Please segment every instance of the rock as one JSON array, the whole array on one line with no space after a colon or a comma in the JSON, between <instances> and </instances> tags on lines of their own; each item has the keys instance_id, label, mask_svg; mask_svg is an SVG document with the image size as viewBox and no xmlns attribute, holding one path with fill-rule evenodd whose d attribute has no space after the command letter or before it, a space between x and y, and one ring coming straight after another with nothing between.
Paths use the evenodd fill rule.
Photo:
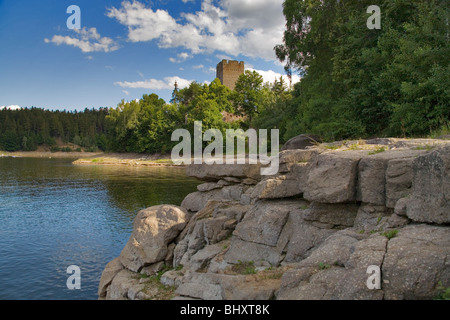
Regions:
<instances>
[{"instance_id":1,"label":"rock","mask_svg":"<svg viewBox=\"0 0 450 320\"><path fill-rule=\"evenodd\" d=\"M222 189L215 189L210 191L200 192L199 191L191 193L185 197L180 206L191 212L196 212L202 210L206 205L209 200L217 200L221 199L222 193Z\"/></svg>"},{"instance_id":2,"label":"rock","mask_svg":"<svg viewBox=\"0 0 450 320\"><path fill-rule=\"evenodd\" d=\"M195 214L190 220L188 224L180 235L180 240L174 250L174 266L181 264L185 265L198 250L202 249L205 245L217 243L225 239L231 235L237 222L241 220L243 215L247 211L247 207L241 206L238 202L210 200L204 208Z\"/></svg>"},{"instance_id":3,"label":"rock","mask_svg":"<svg viewBox=\"0 0 450 320\"><path fill-rule=\"evenodd\" d=\"M450 146L439 148L432 152L421 156L417 158L413 161L413 192L407 204L407 215L410 219L420 222L437 223L441 224L450 222Z\"/></svg>"},{"instance_id":4,"label":"rock","mask_svg":"<svg viewBox=\"0 0 450 320\"><path fill-rule=\"evenodd\" d=\"M281 231L287 221L287 219L290 211L296 207L292 205L286 205L286 203L275 203L264 201L266 202L259 202L251 209L247 212L243 220L239 223L234 232L233 235L245 241L262 244L270 246L276 246Z\"/></svg>"},{"instance_id":5,"label":"rock","mask_svg":"<svg viewBox=\"0 0 450 320\"><path fill-rule=\"evenodd\" d=\"M180 296L208 300L268 300L272 298L280 283L280 279L269 278L260 281L256 275L230 275L222 274L200 273L192 273L185 277L184 283L178 287L175 293Z\"/></svg>"},{"instance_id":6,"label":"rock","mask_svg":"<svg viewBox=\"0 0 450 320\"><path fill-rule=\"evenodd\" d=\"M143 267L140 272L140 274L151 276L155 275L164 268L165 264L165 261L162 261Z\"/></svg>"},{"instance_id":7,"label":"rock","mask_svg":"<svg viewBox=\"0 0 450 320\"><path fill-rule=\"evenodd\" d=\"M365 232L369 233L370 232L380 231L384 229L387 220L390 215L385 206L377 206L370 204L362 204L359 209L354 223L354 229L358 231Z\"/></svg>"},{"instance_id":8,"label":"rock","mask_svg":"<svg viewBox=\"0 0 450 320\"><path fill-rule=\"evenodd\" d=\"M392 140L388 138L372 138L374 139L369 139L364 142L367 144L384 145L388 145L392 143Z\"/></svg>"},{"instance_id":9,"label":"rock","mask_svg":"<svg viewBox=\"0 0 450 320\"><path fill-rule=\"evenodd\" d=\"M374 154L370 154L360 160L358 172L357 200L366 203L370 203L376 205L386 205L386 194L388 194L389 207L393 208L398 197L398 191L405 193L405 189L410 188L412 175L403 176L408 170L408 164L410 168L411 160L424 152L420 150L392 150ZM388 170L389 161L397 160L396 166L391 165ZM404 186L397 184L403 179L407 179ZM400 176L404 177L398 179L394 179Z\"/></svg>"},{"instance_id":10,"label":"rock","mask_svg":"<svg viewBox=\"0 0 450 320\"><path fill-rule=\"evenodd\" d=\"M213 274L197 273L190 273L183 278L183 283L176 289L175 294L179 296L188 297L206 300L223 300L222 289L220 283L220 275Z\"/></svg>"},{"instance_id":11,"label":"rock","mask_svg":"<svg viewBox=\"0 0 450 320\"><path fill-rule=\"evenodd\" d=\"M98 294L99 297L105 297L107 293L107 289L110 285L115 276L122 270L124 269L123 265L121 263L119 258L115 258L115 259L108 263L102 273L101 278L99 283Z\"/></svg>"},{"instance_id":12,"label":"rock","mask_svg":"<svg viewBox=\"0 0 450 320\"><path fill-rule=\"evenodd\" d=\"M222 186L221 187L218 183L212 182L206 182L208 183L204 183L197 186L197 190L201 192L205 192L210 191L212 190L221 188Z\"/></svg>"},{"instance_id":13,"label":"rock","mask_svg":"<svg viewBox=\"0 0 450 320\"><path fill-rule=\"evenodd\" d=\"M177 237L187 223L189 216L185 209L176 206L164 205L159 205L143 210L138 213L134 221L134 228L129 240L120 255L120 262L127 268L135 272L139 272L142 267L156 263L164 260L168 252L168 244Z\"/></svg>"},{"instance_id":14,"label":"rock","mask_svg":"<svg viewBox=\"0 0 450 320\"><path fill-rule=\"evenodd\" d=\"M394 212L397 215L406 217L407 213L407 203L409 202L409 198L407 197L399 199L395 205Z\"/></svg>"},{"instance_id":15,"label":"rock","mask_svg":"<svg viewBox=\"0 0 450 320\"><path fill-rule=\"evenodd\" d=\"M261 164L214 164L210 165L206 164L194 164L187 166L186 171L187 175L196 178L200 180L209 181L218 181L225 177L230 178L235 178L242 179L249 178L257 180L260 180L261 176L260 172L261 168Z\"/></svg>"},{"instance_id":16,"label":"rock","mask_svg":"<svg viewBox=\"0 0 450 320\"><path fill-rule=\"evenodd\" d=\"M286 198L302 194L303 190L300 188L300 184L297 180L293 179L288 179L284 176L280 177L266 179L257 184L253 190L251 197L252 198L267 199Z\"/></svg>"},{"instance_id":17,"label":"rock","mask_svg":"<svg viewBox=\"0 0 450 320\"><path fill-rule=\"evenodd\" d=\"M313 202L332 203L354 202L356 197L357 168L360 160L364 154L362 151L346 151L344 152L328 152L320 154L312 161L307 182L304 193L304 198L309 201Z\"/></svg>"},{"instance_id":18,"label":"rock","mask_svg":"<svg viewBox=\"0 0 450 320\"><path fill-rule=\"evenodd\" d=\"M286 150L299 149L306 149L306 147L313 146L320 144L322 140L319 136L315 135L306 134L302 134L292 138L285 143L282 148L282 151Z\"/></svg>"},{"instance_id":19,"label":"rock","mask_svg":"<svg viewBox=\"0 0 450 320\"><path fill-rule=\"evenodd\" d=\"M414 159L413 157L409 158L395 159L389 161L386 170L386 185L385 189L386 195L386 207L390 208L394 208L398 200L407 196L410 194L411 190L413 174L412 169L412 163Z\"/></svg>"},{"instance_id":20,"label":"rock","mask_svg":"<svg viewBox=\"0 0 450 320\"><path fill-rule=\"evenodd\" d=\"M233 238L231 244L231 245L224 258L227 263L236 264L241 261L246 262L252 262L252 261L260 263L266 262L273 266L278 266L283 258L281 251L276 247L265 245L260 243L256 243L244 241L238 238Z\"/></svg>"},{"instance_id":21,"label":"rock","mask_svg":"<svg viewBox=\"0 0 450 320\"><path fill-rule=\"evenodd\" d=\"M385 205L385 175L387 164L387 160L374 155L373 157L367 157L360 160L358 171L358 176L357 199L359 201L376 205Z\"/></svg>"},{"instance_id":22,"label":"rock","mask_svg":"<svg viewBox=\"0 0 450 320\"><path fill-rule=\"evenodd\" d=\"M175 270L169 270L162 275L160 279L161 284L171 287L177 287L181 285L182 283L183 274L179 271Z\"/></svg>"},{"instance_id":23,"label":"rock","mask_svg":"<svg viewBox=\"0 0 450 320\"><path fill-rule=\"evenodd\" d=\"M368 240L359 240L361 236L348 230L343 230L332 235L312 254L306 259L300 262L296 269L290 270L283 275L282 280L277 298L281 300L291 299L306 300L344 300L367 299L375 300L383 298L383 293L378 290L369 290L366 285L368 276L366 272L369 265L376 265L381 266L385 253L387 238L375 235Z\"/></svg>"},{"instance_id":24,"label":"rock","mask_svg":"<svg viewBox=\"0 0 450 320\"><path fill-rule=\"evenodd\" d=\"M330 229L324 229L316 226L304 220L305 210L298 209L290 212L288 220L280 236L278 247L283 248L282 251L285 255L283 262L287 263L298 262L306 258L327 238L337 230Z\"/></svg>"},{"instance_id":25,"label":"rock","mask_svg":"<svg viewBox=\"0 0 450 320\"><path fill-rule=\"evenodd\" d=\"M311 203L309 207L305 211L303 218L306 221L313 221L319 223L314 225L324 228L330 229L334 228L335 229L348 227L352 227L356 218L358 210L358 205L352 204L333 204Z\"/></svg>"},{"instance_id":26,"label":"rock","mask_svg":"<svg viewBox=\"0 0 450 320\"><path fill-rule=\"evenodd\" d=\"M422 224L420 225L410 225L405 227L398 232L397 236L389 240L386 255L384 259L382 270L382 276L385 281L382 288L385 293L385 299L434 299L437 295L437 286L440 281L444 287L450 287L450 233L448 227L433 226Z\"/></svg>"},{"instance_id":27,"label":"rock","mask_svg":"<svg viewBox=\"0 0 450 320\"><path fill-rule=\"evenodd\" d=\"M318 149L313 149L303 150L297 149L299 150L285 150L280 152L279 157L279 173L285 173L290 172L293 166L297 164L307 164L312 158L316 154L320 152Z\"/></svg>"},{"instance_id":28,"label":"rock","mask_svg":"<svg viewBox=\"0 0 450 320\"><path fill-rule=\"evenodd\" d=\"M389 228L397 228L402 227L410 223L410 220L407 218L406 217L395 214L392 214L391 216L387 218L386 223L386 227Z\"/></svg>"},{"instance_id":29,"label":"rock","mask_svg":"<svg viewBox=\"0 0 450 320\"><path fill-rule=\"evenodd\" d=\"M312 267L322 265L344 265L349 259L354 250L356 244L361 236L349 230L343 230L332 234L315 250L305 259L298 264L302 267Z\"/></svg>"},{"instance_id":30,"label":"rock","mask_svg":"<svg viewBox=\"0 0 450 320\"><path fill-rule=\"evenodd\" d=\"M190 271L195 272L199 272L207 270L210 262L214 257L224 250L224 243L219 243L221 244L208 245L203 248L195 253L191 258L188 266Z\"/></svg>"},{"instance_id":31,"label":"rock","mask_svg":"<svg viewBox=\"0 0 450 320\"><path fill-rule=\"evenodd\" d=\"M297 209L298 203L286 201L260 201L253 206L246 214L243 220L237 225L233 235L231 245L224 258L229 263L236 263L239 261L265 261L272 265L278 265L281 261L283 257L282 252L284 248L285 244L281 245L278 243L282 230L288 219L289 211Z\"/></svg>"},{"instance_id":32,"label":"rock","mask_svg":"<svg viewBox=\"0 0 450 320\"><path fill-rule=\"evenodd\" d=\"M134 274L128 270L124 269L119 272L114 278L111 283L110 287L108 289L106 299L109 300L119 300L134 299L137 292L141 291L144 287L144 284L139 284L139 280L133 276Z\"/></svg>"},{"instance_id":33,"label":"rock","mask_svg":"<svg viewBox=\"0 0 450 320\"><path fill-rule=\"evenodd\" d=\"M241 185L226 186L222 188L222 192L221 199L238 201L240 200L242 195L246 190L248 187L245 186L240 184Z\"/></svg>"}]
</instances>

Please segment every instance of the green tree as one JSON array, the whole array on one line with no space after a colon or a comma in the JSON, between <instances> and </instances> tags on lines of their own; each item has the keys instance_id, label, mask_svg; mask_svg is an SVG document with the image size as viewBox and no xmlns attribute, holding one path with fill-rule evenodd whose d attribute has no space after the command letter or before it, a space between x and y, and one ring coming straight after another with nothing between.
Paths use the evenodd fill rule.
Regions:
<instances>
[{"instance_id":1,"label":"green tree","mask_svg":"<svg viewBox=\"0 0 450 320\"><path fill-rule=\"evenodd\" d=\"M252 118L259 112L262 104L262 100L263 78L260 74L255 71L246 70L238 79L235 85L234 93L232 97L236 113L246 116L249 124L252 122Z\"/></svg>"}]
</instances>

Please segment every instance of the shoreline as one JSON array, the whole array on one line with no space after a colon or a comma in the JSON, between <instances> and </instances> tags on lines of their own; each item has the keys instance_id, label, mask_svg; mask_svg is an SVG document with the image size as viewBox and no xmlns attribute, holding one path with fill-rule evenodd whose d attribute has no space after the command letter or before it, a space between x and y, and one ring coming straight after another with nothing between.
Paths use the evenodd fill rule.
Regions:
<instances>
[{"instance_id":1,"label":"shoreline","mask_svg":"<svg viewBox=\"0 0 450 320\"><path fill-rule=\"evenodd\" d=\"M85 156L78 159L73 162L74 165L98 165L121 166L130 166L173 167L183 167L185 166L175 165L170 158L170 155L152 154L123 153L102 153L86 157Z\"/></svg>"},{"instance_id":2,"label":"shoreline","mask_svg":"<svg viewBox=\"0 0 450 320\"><path fill-rule=\"evenodd\" d=\"M65 158L65 159L85 157L90 157L97 156L103 154L102 152L61 152L39 151L22 151L14 152L0 151L0 157L27 158Z\"/></svg>"},{"instance_id":3,"label":"shoreline","mask_svg":"<svg viewBox=\"0 0 450 320\"><path fill-rule=\"evenodd\" d=\"M4 157L21 158L41 158L74 159L72 164L77 165L88 165L133 166L151 166L158 167L156 166L173 167L185 167L181 165L176 165L170 160L170 155L152 154L122 153L87 152L58 152L40 151L18 152L12 152L0 151L0 158Z\"/></svg>"}]
</instances>

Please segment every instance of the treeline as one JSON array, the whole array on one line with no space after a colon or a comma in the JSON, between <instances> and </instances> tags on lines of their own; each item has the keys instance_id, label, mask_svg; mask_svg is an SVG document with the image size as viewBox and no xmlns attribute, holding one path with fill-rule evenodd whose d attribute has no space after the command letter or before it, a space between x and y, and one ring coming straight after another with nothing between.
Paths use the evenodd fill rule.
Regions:
<instances>
[{"instance_id":1,"label":"treeline","mask_svg":"<svg viewBox=\"0 0 450 320\"><path fill-rule=\"evenodd\" d=\"M53 151L59 151L58 142L65 144L71 143L78 147L80 152L82 150L88 151L107 150L107 122L106 118L108 111L105 107L99 110L91 109L85 109L84 112L52 111L39 108L27 108L19 110L0 110L0 150L11 151L34 151L41 145L46 145ZM61 151L69 151L68 147Z\"/></svg>"},{"instance_id":2,"label":"treeline","mask_svg":"<svg viewBox=\"0 0 450 320\"><path fill-rule=\"evenodd\" d=\"M194 135L194 121L202 121L203 130L218 129L224 134L226 129L246 129L253 125L278 127L281 121L277 106L289 100L290 92L282 79L276 80L272 84L264 83L261 75L254 71L246 71L239 79L236 84L235 90L231 90L216 79L209 84L202 84L194 82L184 89L178 89L176 84L173 92L171 102L167 103L155 94L145 95L140 100L128 102L122 101L116 109L111 109L107 118L113 130L110 134L110 149L121 152L164 153L169 152L179 141L171 141L172 133L177 129L187 129Z\"/></svg>"},{"instance_id":3,"label":"treeline","mask_svg":"<svg viewBox=\"0 0 450 320\"><path fill-rule=\"evenodd\" d=\"M449 132L450 106L450 28L449 24L450 10L448 0L380 0L376 2L381 11L381 29L369 29L366 23L371 15L366 9L374 3L370 0L349 0L345 1L327 0L285 0L283 6L287 24L283 43L275 48L278 58L285 63L287 72L300 72L305 78L295 87L292 100L286 110L286 138L305 131L318 134L329 140L376 136L424 136Z\"/></svg>"},{"instance_id":4,"label":"treeline","mask_svg":"<svg viewBox=\"0 0 450 320\"><path fill-rule=\"evenodd\" d=\"M193 137L194 121L202 121L203 130L218 129L225 133L225 129L246 129L252 125L279 127L280 123L280 115L276 107L290 99L290 91L282 79L276 80L272 84L264 83L261 75L255 72L246 71L239 79L233 91L222 85L218 79L208 84L193 82L185 89L178 89L176 83L170 102L166 102L155 94L146 94L139 100L121 101L116 108L95 110L86 109L82 112L52 111L36 108L16 110L0 110L0 150L13 151L33 151L42 145L50 147L51 151L95 151L100 150L110 152L168 153L179 142L170 140L175 129L188 129ZM61 144L72 144L72 147L57 147ZM231 121L224 120L231 117Z\"/></svg>"}]
</instances>

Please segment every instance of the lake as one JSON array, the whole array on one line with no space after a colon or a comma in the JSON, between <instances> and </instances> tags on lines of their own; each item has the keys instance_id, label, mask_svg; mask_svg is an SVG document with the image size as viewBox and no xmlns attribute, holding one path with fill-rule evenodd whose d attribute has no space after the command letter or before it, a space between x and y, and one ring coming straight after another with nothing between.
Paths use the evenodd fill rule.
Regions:
<instances>
[{"instance_id":1,"label":"lake","mask_svg":"<svg viewBox=\"0 0 450 320\"><path fill-rule=\"evenodd\" d=\"M109 166L74 166L71 159L0 158L0 299L21 300L97 300L97 290L102 271L107 263L118 256L128 240L132 231L133 220L139 210L155 205L164 204L180 205L184 197L195 190L199 182L186 176L184 168ZM77 265L81 271L81 290L69 290L66 285L66 280L72 275L67 273L67 268L71 265Z\"/></svg>"}]
</instances>

